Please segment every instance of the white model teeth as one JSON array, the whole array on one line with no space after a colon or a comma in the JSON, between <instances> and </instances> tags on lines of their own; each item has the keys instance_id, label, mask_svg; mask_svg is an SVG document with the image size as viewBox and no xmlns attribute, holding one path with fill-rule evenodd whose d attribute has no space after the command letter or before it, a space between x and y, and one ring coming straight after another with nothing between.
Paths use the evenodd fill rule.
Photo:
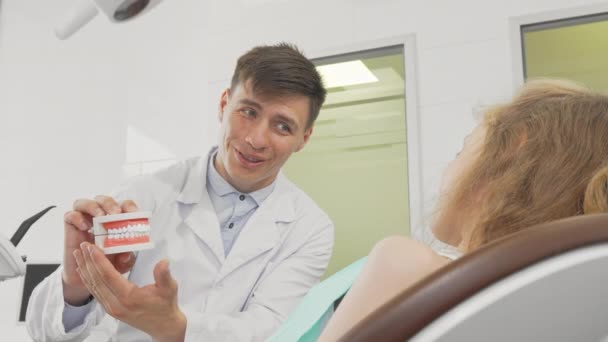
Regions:
<instances>
[{"instance_id":1,"label":"white model teeth","mask_svg":"<svg viewBox=\"0 0 608 342\"><path fill-rule=\"evenodd\" d=\"M118 228L108 229L108 238L113 239L122 239L131 238L149 235L150 231L149 225L145 224L138 224L134 225L129 225L124 227Z\"/></svg>"}]
</instances>

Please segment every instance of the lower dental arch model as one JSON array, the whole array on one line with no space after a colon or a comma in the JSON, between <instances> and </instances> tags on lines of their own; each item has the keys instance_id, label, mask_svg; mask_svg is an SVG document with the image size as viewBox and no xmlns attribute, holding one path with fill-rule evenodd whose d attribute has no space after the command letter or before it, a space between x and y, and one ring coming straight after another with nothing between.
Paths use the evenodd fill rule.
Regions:
<instances>
[{"instance_id":1,"label":"lower dental arch model","mask_svg":"<svg viewBox=\"0 0 608 342\"><path fill-rule=\"evenodd\" d=\"M149 222L150 212L132 212L119 214L94 217L92 230L95 240L95 244L103 250L105 254L111 254L148 249L153 248L154 244L150 237L150 226Z\"/></svg>"}]
</instances>

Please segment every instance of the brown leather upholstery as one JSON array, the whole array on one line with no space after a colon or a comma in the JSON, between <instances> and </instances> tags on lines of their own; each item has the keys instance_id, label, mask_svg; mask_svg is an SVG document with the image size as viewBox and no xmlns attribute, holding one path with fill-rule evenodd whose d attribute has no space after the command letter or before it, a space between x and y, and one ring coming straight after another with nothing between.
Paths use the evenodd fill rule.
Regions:
<instances>
[{"instance_id":1,"label":"brown leather upholstery","mask_svg":"<svg viewBox=\"0 0 608 342\"><path fill-rule=\"evenodd\" d=\"M348 332L340 341L404 341L412 337L431 322L464 300L493 283L511 274L547 258L585 246L608 242L608 214L599 214L573 217L539 225L511 235L490 244L451 263L417 283L377 310Z\"/></svg>"}]
</instances>

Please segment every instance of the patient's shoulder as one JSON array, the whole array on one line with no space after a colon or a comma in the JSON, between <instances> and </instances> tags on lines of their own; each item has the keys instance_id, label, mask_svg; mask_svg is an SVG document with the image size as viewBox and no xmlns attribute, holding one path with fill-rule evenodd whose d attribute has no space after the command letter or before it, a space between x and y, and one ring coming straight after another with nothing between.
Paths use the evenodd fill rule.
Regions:
<instances>
[{"instance_id":1,"label":"patient's shoulder","mask_svg":"<svg viewBox=\"0 0 608 342\"><path fill-rule=\"evenodd\" d=\"M445 264L447 260L441 257L424 244L404 236L390 236L379 241L372 249L360 275L355 281L326 327L319 341L335 341L368 315L424 277Z\"/></svg>"},{"instance_id":2,"label":"patient's shoulder","mask_svg":"<svg viewBox=\"0 0 608 342\"><path fill-rule=\"evenodd\" d=\"M423 275L433 271L448 263L450 261L435 252L425 244L405 236L394 235L383 239L374 246L369 256L369 262L371 267L376 267L380 268L385 272L387 271L396 275L406 275L411 276L412 273Z\"/></svg>"}]
</instances>

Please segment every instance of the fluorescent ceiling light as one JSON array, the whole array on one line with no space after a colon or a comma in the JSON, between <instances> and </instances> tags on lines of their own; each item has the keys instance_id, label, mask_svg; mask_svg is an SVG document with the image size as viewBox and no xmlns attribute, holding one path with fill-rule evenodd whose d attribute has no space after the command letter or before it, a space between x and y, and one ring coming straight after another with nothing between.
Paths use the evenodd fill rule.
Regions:
<instances>
[{"instance_id":1,"label":"fluorescent ceiling light","mask_svg":"<svg viewBox=\"0 0 608 342\"><path fill-rule=\"evenodd\" d=\"M347 86L378 82L377 78L365 65L361 60L356 60L354 61L344 62L319 66L316 67L323 79L326 88L342 87Z\"/></svg>"}]
</instances>

